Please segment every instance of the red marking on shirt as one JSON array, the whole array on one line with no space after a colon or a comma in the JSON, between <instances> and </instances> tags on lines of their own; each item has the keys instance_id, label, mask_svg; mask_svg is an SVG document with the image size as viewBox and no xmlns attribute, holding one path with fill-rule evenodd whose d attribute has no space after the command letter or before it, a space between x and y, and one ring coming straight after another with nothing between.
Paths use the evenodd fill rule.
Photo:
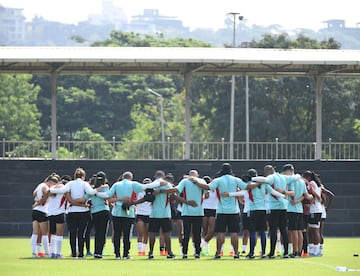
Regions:
<instances>
[{"instance_id":1,"label":"red marking on shirt","mask_svg":"<svg viewBox=\"0 0 360 276\"><path fill-rule=\"evenodd\" d=\"M252 190L250 190L248 191L249 199L253 202L254 202L254 198L252 192Z\"/></svg>"},{"instance_id":2,"label":"red marking on shirt","mask_svg":"<svg viewBox=\"0 0 360 276\"><path fill-rule=\"evenodd\" d=\"M137 194L134 192L132 192L131 199L131 201L135 201L136 199Z\"/></svg>"},{"instance_id":3,"label":"red marking on shirt","mask_svg":"<svg viewBox=\"0 0 360 276\"><path fill-rule=\"evenodd\" d=\"M219 201L221 200L221 197L220 192L218 188L216 188L215 191L216 191L216 195Z\"/></svg>"},{"instance_id":4,"label":"red marking on shirt","mask_svg":"<svg viewBox=\"0 0 360 276\"><path fill-rule=\"evenodd\" d=\"M168 195L166 195L166 202L165 206L166 208L171 201L170 196Z\"/></svg>"},{"instance_id":5,"label":"red marking on shirt","mask_svg":"<svg viewBox=\"0 0 360 276\"><path fill-rule=\"evenodd\" d=\"M61 199L60 203L59 208L63 206L66 201L66 197L64 195Z\"/></svg>"},{"instance_id":6,"label":"red marking on shirt","mask_svg":"<svg viewBox=\"0 0 360 276\"><path fill-rule=\"evenodd\" d=\"M183 193L183 197L186 201L187 199L186 188L184 188Z\"/></svg>"},{"instance_id":7,"label":"red marking on shirt","mask_svg":"<svg viewBox=\"0 0 360 276\"><path fill-rule=\"evenodd\" d=\"M276 196L272 194L271 195L274 199L278 200L277 196ZM271 184L271 186L275 191L275 185L273 184L275 183Z\"/></svg>"}]
</instances>

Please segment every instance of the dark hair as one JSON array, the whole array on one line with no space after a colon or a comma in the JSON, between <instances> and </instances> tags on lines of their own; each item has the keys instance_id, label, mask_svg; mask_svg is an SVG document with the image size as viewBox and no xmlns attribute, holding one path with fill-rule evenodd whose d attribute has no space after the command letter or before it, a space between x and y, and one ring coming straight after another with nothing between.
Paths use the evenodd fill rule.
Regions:
<instances>
[{"instance_id":1,"label":"dark hair","mask_svg":"<svg viewBox=\"0 0 360 276\"><path fill-rule=\"evenodd\" d=\"M71 176L69 175L63 175L61 178L61 180L64 185L68 182L72 180Z\"/></svg>"},{"instance_id":2,"label":"dark hair","mask_svg":"<svg viewBox=\"0 0 360 276\"><path fill-rule=\"evenodd\" d=\"M311 181L313 181L318 185L316 186L321 187L321 182L319 178L319 175L316 174L312 171L306 171L301 175L306 178L307 177L309 177Z\"/></svg>"},{"instance_id":3,"label":"dark hair","mask_svg":"<svg viewBox=\"0 0 360 276\"><path fill-rule=\"evenodd\" d=\"M219 177L225 175L233 175L232 169L230 164L228 163L223 163L221 167L221 170L220 171L216 173L216 177Z\"/></svg>"},{"instance_id":4,"label":"dark hair","mask_svg":"<svg viewBox=\"0 0 360 276\"><path fill-rule=\"evenodd\" d=\"M256 170L252 168L248 170L247 173L250 177L256 177L258 174Z\"/></svg>"},{"instance_id":5,"label":"dark hair","mask_svg":"<svg viewBox=\"0 0 360 276\"><path fill-rule=\"evenodd\" d=\"M206 182L208 185L211 181L211 177L209 176L204 176L203 178Z\"/></svg>"},{"instance_id":6,"label":"dark hair","mask_svg":"<svg viewBox=\"0 0 360 276\"><path fill-rule=\"evenodd\" d=\"M171 182L172 184L174 181L174 177L172 173L168 173L166 174L164 179L167 181Z\"/></svg>"}]
</instances>

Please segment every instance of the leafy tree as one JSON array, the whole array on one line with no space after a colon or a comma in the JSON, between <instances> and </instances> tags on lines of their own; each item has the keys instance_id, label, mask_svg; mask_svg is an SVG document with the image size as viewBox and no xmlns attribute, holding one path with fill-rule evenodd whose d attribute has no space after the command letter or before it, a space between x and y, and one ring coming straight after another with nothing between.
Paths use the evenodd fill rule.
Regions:
<instances>
[{"instance_id":1,"label":"leafy tree","mask_svg":"<svg viewBox=\"0 0 360 276\"><path fill-rule=\"evenodd\" d=\"M28 75L16 75L0 74L0 104L1 108L0 117L0 137L10 140L31 140L40 139L40 128L39 119L41 114L39 112L36 105L37 96L40 89L38 86L28 83L32 76Z\"/></svg>"}]
</instances>

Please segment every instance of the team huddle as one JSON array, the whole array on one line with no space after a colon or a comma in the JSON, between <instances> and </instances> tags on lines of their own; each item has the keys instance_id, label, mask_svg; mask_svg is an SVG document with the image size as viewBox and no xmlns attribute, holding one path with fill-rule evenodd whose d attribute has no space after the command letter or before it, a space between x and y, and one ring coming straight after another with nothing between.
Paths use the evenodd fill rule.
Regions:
<instances>
[{"instance_id":1,"label":"team huddle","mask_svg":"<svg viewBox=\"0 0 360 276\"><path fill-rule=\"evenodd\" d=\"M67 175L61 177L55 173L50 175L33 190L34 202L32 212L33 232L31 238L32 257L64 258L62 254L63 235L66 221L69 237L72 258L83 258L89 254L89 248L84 253L84 246L90 225L93 224L95 231L93 258L103 259L107 234L110 224L112 228L113 253L116 259L130 259L129 254L134 223L137 231L138 255L153 259L156 236L159 234L160 254L169 259L176 258L171 246L171 236L173 224L177 226L179 244L182 258L187 259L189 255L189 243L191 238L193 246L195 260L210 254L210 241L216 234L216 249L213 259L221 259L224 253L224 243L228 232L231 241L230 254L234 259L239 259L242 254L246 259L263 258L296 258L304 256L323 256L323 240L322 231L327 209L331 206L334 197L333 193L325 188L316 174L311 171L305 171L302 175L296 174L293 165L289 164L284 165L281 172L277 172L273 166L265 165L263 177L254 169L250 169L240 177L235 176L229 163L224 163L213 179L209 176L200 177L198 171L192 170L186 174L178 184L174 184L174 178L171 173L167 174L160 170L155 172L154 179L146 178L141 182L134 181L132 172L126 170L110 188L105 172L100 171L85 182L86 174L82 168L76 169L73 179ZM239 250L239 241L240 223L243 231L242 250ZM267 232L270 237L270 251L266 252ZM261 252L258 254L254 251L259 237ZM122 238L122 251L120 242Z\"/></svg>"}]
</instances>

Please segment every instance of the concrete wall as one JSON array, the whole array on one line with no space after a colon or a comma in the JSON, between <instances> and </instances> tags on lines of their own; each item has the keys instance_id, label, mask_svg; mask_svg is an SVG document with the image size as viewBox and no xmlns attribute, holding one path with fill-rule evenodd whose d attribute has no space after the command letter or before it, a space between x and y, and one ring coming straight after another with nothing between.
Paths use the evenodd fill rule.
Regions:
<instances>
[{"instance_id":1,"label":"concrete wall","mask_svg":"<svg viewBox=\"0 0 360 276\"><path fill-rule=\"evenodd\" d=\"M32 191L49 173L56 172L61 175L66 174L73 175L74 170L78 167L84 168L89 176L100 170L105 171L111 183L115 181L123 171L129 170L133 172L136 180L141 180L145 177L153 177L155 171L161 169L174 174L176 181L180 180L183 174L187 173L190 169L197 169L201 175L208 175L213 176L219 169L223 162L219 161L214 162L200 161L84 161L80 160L74 161L21 160L0 160L0 236L29 236L31 232L31 206L33 202ZM335 161L301 161L292 163L295 167L296 171L300 173L306 170L313 170L320 174L323 182L336 196L332 208L328 213L328 217L326 221L325 232L326 236L360 236L360 183L359 179L360 167L360 162L352 161L347 162ZM256 168L261 175L264 165L269 163L279 168L287 162L276 162L238 161L231 162L235 174L240 175L250 168Z\"/></svg>"}]
</instances>

